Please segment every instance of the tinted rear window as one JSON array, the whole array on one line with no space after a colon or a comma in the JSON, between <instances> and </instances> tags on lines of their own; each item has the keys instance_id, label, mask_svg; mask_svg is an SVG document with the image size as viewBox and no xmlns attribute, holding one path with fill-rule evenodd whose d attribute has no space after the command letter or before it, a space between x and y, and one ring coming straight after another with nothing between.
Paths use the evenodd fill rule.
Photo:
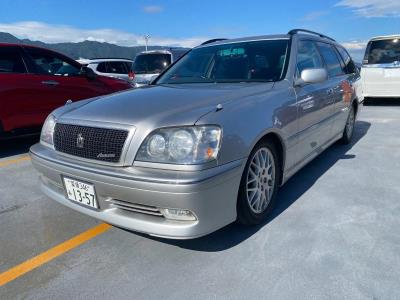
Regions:
<instances>
[{"instance_id":1,"label":"tinted rear window","mask_svg":"<svg viewBox=\"0 0 400 300\"><path fill-rule=\"evenodd\" d=\"M364 63L371 64L379 64L392 63L396 61L400 61L400 39L397 38L393 39L373 41L368 44L366 52L364 59Z\"/></svg>"},{"instance_id":2,"label":"tinted rear window","mask_svg":"<svg viewBox=\"0 0 400 300\"><path fill-rule=\"evenodd\" d=\"M135 59L132 69L137 74L143 74L160 73L167 67L171 64L171 55L169 54L141 54L143 55L138 55Z\"/></svg>"},{"instance_id":3,"label":"tinted rear window","mask_svg":"<svg viewBox=\"0 0 400 300\"><path fill-rule=\"evenodd\" d=\"M26 69L22 59L18 52L18 50L13 48L6 48L4 49L0 49L0 73L26 73Z\"/></svg>"}]
</instances>

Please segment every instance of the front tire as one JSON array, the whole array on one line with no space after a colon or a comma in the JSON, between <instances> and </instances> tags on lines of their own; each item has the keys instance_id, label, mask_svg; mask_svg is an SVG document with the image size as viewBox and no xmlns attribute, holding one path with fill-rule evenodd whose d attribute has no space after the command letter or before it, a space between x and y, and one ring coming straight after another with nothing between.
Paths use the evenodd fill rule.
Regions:
<instances>
[{"instance_id":1,"label":"front tire","mask_svg":"<svg viewBox=\"0 0 400 300\"><path fill-rule=\"evenodd\" d=\"M277 149L274 143L269 140L261 142L255 146L251 153L247 162L242 176L237 203L237 208L238 222L245 225L254 225L263 222L272 210L277 194L279 187L281 166L278 157Z\"/></svg>"},{"instance_id":2,"label":"front tire","mask_svg":"<svg viewBox=\"0 0 400 300\"><path fill-rule=\"evenodd\" d=\"M346 145L351 143L352 137L353 137L355 122L356 117L354 105L351 105L349 114L348 118L346 122L346 125L344 129L342 138L341 139L341 143Z\"/></svg>"}]
</instances>

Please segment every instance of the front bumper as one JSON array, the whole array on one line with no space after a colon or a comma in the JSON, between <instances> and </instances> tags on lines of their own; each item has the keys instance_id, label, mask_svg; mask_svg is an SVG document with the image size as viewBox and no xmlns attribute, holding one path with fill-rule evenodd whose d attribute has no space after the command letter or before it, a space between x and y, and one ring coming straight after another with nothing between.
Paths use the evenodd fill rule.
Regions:
<instances>
[{"instance_id":1,"label":"front bumper","mask_svg":"<svg viewBox=\"0 0 400 300\"><path fill-rule=\"evenodd\" d=\"M243 159L225 165L201 171L187 171L187 172L134 167L112 167L83 163L67 158L44 146L38 144L31 147L30 152L34 166L40 174L40 182L41 188L46 195L62 204L80 212L114 225L132 230L166 238L185 239L194 238L208 234L236 220L236 202L243 166ZM71 201L66 198L62 180L63 176L94 184L100 208L96 210L84 207ZM116 200L159 208L170 208L190 210L197 216L197 221L180 221L170 220L163 217L125 210L112 205L114 200Z\"/></svg>"}]
</instances>

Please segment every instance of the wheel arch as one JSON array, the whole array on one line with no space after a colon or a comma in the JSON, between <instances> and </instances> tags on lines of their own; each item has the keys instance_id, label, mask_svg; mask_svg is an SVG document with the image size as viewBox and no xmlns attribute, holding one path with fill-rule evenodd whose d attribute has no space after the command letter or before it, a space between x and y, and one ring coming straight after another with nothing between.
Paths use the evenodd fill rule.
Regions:
<instances>
[{"instance_id":1,"label":"wheel arch","mask_svg":"<svg viewBox=\"0 0 400 300\"><path fill-rule=\"evenodd\" d=\"M268 140L272 141L277 148L278 155L278 159L280 164L281 171L280 169L280 177L279 182L280 186L282 184L283 174L285 168L286 156L286 144L283 139L281 134L274 130L273 130L262 133L253 144L249 152L249 155L256 145L264 141Z\"/></svg>"}]
</instances>

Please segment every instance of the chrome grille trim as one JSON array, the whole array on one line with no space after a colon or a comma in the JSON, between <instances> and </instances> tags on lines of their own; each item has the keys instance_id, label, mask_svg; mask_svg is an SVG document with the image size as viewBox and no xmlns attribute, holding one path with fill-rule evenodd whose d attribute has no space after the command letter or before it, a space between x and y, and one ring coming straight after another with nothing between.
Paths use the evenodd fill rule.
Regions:
<instances>
[{"instance_id":1,"label":"chrome grille trim","mask_svg":"<svg viewBox=\"0 0 400 300\"><path fill-rule=\"evenodd\" d=\"M139 213L156 216L160 217L164 217L160 211L157 207L139 204L135 204L125 201L115 199L111 199L113 200L110 200L112 206L113 206L120 209Z\"/></svg>"},{"instance_id":2,"label":"chrome grille trim","mask_svg":"<svg viewBox=\"0 0 400 300\"><path fill-rule=\"evenodd\" d=\"M71 124L57 123L55 127L54 136L54 146L56 151L69 155L86 159L99 161L107 163L117 163L121 161L123 150L129 135L129 130L120 129L97 127ZM80 147L77 142L80 136L84 138L83 145Z\"/></svg>"}]
</instances>

